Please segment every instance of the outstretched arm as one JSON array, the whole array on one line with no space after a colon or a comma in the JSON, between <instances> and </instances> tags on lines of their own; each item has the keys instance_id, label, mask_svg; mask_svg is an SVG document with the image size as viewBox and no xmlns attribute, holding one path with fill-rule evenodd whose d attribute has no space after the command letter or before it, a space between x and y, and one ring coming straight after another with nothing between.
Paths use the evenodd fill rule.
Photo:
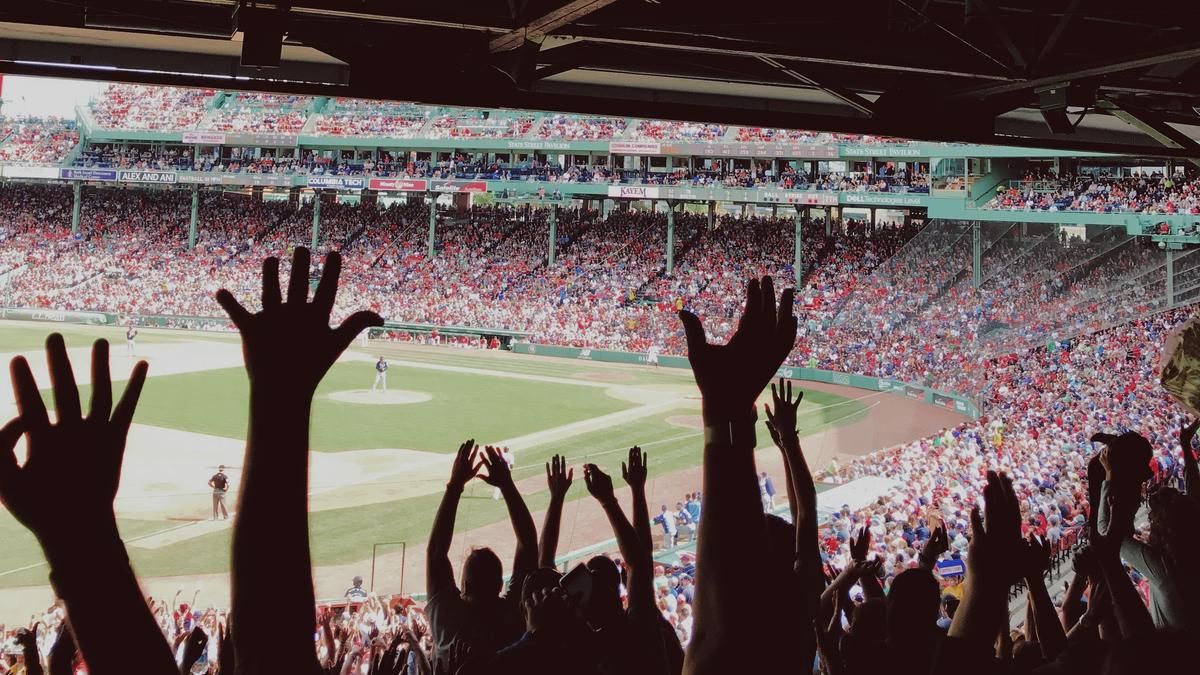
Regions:
<instances>
[{"instance_id":1,"label":"outstretched arm","mask_svg":"<svg viewBox=\"0 0 1200 675\"><path fill-rule=\"evenodd\" d=\"M1200 500L1200 474L1200 467L1198 467L1196 457L1192 446L1192 442L1200 425L1200 418L1181 430L1180 440L1184 466L1184 491L1191 499Z\"/></svg>"},{"instance_id":2,"label":"outstretched arm","mask_svg":"<svg viewBox=\"0 0 1200 675\"><path fill-rule=\"evenodd\" d=\"M112 504L118 488L127 435L148 368L146 362L137 363L119 403L113 408L107 341L96 341L92 355L92 396L87 416L82 415L79 394L62 335L53 334L46 340L46 352L57 415L53 425L26 359L18 357L11 362L11 377L19 416L0 429L0 497L12 515L37 537L50 568L50 582L68 610L75 638L92 672L100 675L135 671L159 675L177 672L173 656L142 595L118 530ZM22 434L27 436L27 460L19 467L13 449ZM122 641L111 640L113 626L121 626Z\"/></svg>"},{"instance_id":3,"label":"outstretched arm","mask_svg":"<svg viewBox=\"0 0 1200 675\"><path fill-rule=\"evenodd\" d=\"M336 251L328 255L319 286L309 303L310 254L306 248L295 249L285 303L281 295L278 258L267 258L263 265L262 311L252 315L225 289L218 291L216 298L240 332L250 385L250 415L238 514L232 539L232 610L238 617L232 635L240 674L287 672L304 674L320 672L312 646L314 627L314 599L308 533L308 451L312 399L320 380L358 333L369 326L382 325L382 319L371 312L357 312L334 330L329 325L342 263ZM273 592L278 588L289 589L283 596Z\"/></svg>"},{"instance_id":4,"label":"outstretched arm","mask_svg":"<svg viewBox=\"0 0 1200 675\"><path fill-rule=\"evenodd\" d=\"M654 600L652 562L649 548L637 534L615 497L612 479L594 464L586 464L584 473L585 483L589 492L601 505L615 534L620 552L628 568L629 580L629 607L631 614L641 617L651 616L656 609Z\"/></svg>"},{"instance_id":5,"label":"outstretched arm","mask_svg":"<svg viewBox=\"0 0 1200 675\"><path fill-rule=\"evenodd\" d=\"M538 544L536 527L526 504L516 487L508 465L498 449L487 446L477 468L486 467L488 473L481 478L489 484L500 489L506 504L517 542L510 585L510 589L520 589L526 576L536 568L538 559Z\"/></svg>"},{"instance_id":6,"label":"outstretched arm","mask_svg":"<svg viewBox=\"0 0 1200 675\"><path fill-rule=\"evenodd\" d=\"M639 446L635 446L629 450L628 463L622 463L623 478L630 487L632 496L632 523L634 530L649 554L653 552L653 542L646 491L646 484L648 476L647 455Z\"/></svg>"},{"instance_id":7,"label":"outstretched arm","mask_svg":"<svg viewBox=\"0 0 1200 675\"><path fill-rule=\"evenodd\" d=\"M539 567L548 568L555 567L555 559L559 539L561 519L566 494L570 487L573 479L573 469L567 469L564 456L554 455L546 465L547 481L550 494L550 500L546 513L539 546Z\"/></svg>"},{"instance_id":8,"label":"outstretched arm","mask_svg":"<svg viewBox=\"0 0 1200 675\"><path fill-rule=\"evenodd\" d=\"M787 470L787 485L796 535L795 546L795 571L802 581L809 612L815 612L823 581L819 546L816 490L812 475L800 445L797 427L797 410L803 398L803 391L793 398L791 382L781 378L777 388L774 382L771 386L774 409L767 407L766 412L768 418L767 427L776 445L782 452Z\"/></svg>"},{"instance_id":9,"label":"outstretched arm","mask_svg":"<svg viewBox=\"0 0 1200 675\"><path fill-rule=\"evenodd\" d=\"M468 439L458 449L452 467L451 475L434 520L427 547L426 570L426 584L427 598L431 599L438 593L455 585L449 555L455 523L457 508L466 483L476 476L475 459L478 449L473 439Z\"/></svg>"},{"instance_id":10,"label":"outstretched arm","mask_svg":"<svg viewBox=\"0 0 1200 675\"><path fill-rule=\"evenodd\" d=\"M1036 631L1036 638L1046 661L1053 661L1066 647L1066 635L1058 618L1053 602L1045 585L1044 579L1050 565L1050 546L1048 541L1034 539L1030 537L1026 544L1022 562L1022 572L1029 591L1030 606Z\"/></svg>"},{"instance_id":11,"label":"outstretched arm","mask_svg":"<svg viewBox=\"0 0 1200 675\"><path fill-rule=\"evenodd\" d=\"M689 673L725 673L742 668L754 670L782 667L786 657L783 645L755 651L749 663L745 647L770 628L768 613L760 611L757 572L768 556L766 525L759 496L753 451L755 447L755 402L791 349L796 336L796 320L792 313L792 290L785 290L777 307L773 281L768 277L749 282L745 310L734 335L725 346L708 344L700 319L686 310L680 313L687 339L689 360L702 396L702 412L705 428L703 475L706 514L699 523L694 631L684 670Z\"/></svg>"}]
</instances>

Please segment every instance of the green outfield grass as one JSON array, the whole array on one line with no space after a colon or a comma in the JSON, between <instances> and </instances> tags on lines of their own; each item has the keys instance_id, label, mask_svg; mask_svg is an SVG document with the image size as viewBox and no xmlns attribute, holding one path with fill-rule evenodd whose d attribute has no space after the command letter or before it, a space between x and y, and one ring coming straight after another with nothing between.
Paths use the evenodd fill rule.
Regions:
<instances>
[{"instance_id":1,"label":"green outfield grass","mask_svg":"<svg viewBox=\"0 0 1200 675\"><path fill-rule=\"evenodd\" d=\"M608 395L605 387L590 386L600 377L618 381L612 386L671 385L681 391L695 391L688 371L610 366L595 363L513 355L373 347L369 353L385 351L392 362L388 380L390 388L428 392L434 397L429 402L395 406L360 405L333 401L325 396L334 391L369 388L374 372L369 362L337 363L322 383L314 407L312 449L325 452L371 448L405 448L443 453L453 452L464 437L495 440L514 437L638 406ZM667 422L668 417L699 415L694 401L680 401L676 407L608 427L517 450L517 480L542 475L544 462L553 454L563 453L574 467L590 461L617 475L627 448L638 443L651 454L649 496L651 503L672 503L682 496L665 487L656 492L655 478L701 463L701 431ZM246 432L247 382L242 368L222 369L149 377L135 422L240 439ZM313 560L315 565L342 564L370 557L372 543L399 540L420 547L426 539L441 494L427 494L383 503L313 512L309 517ZM146 577L220 572L229 568L229 530L199 536L151 551L130 546L129 552L138 573ZM0 576L0 587L46 583L46 573L36 541L6 513L0 512L0 572L35 566ZM814 433L827 425L855 422L868 412L864 403L812 390L806 394L799 418L800 434ZM491 500L491 488L480 483L468 487L456 525L461 532L508 518L503 503ZM40 345L48 329L0 327L0 349L31 349ZM129 539L178 526L173 521L121 520L122 533ZM70 346L79 346L114 329L81 328L65 331ZM532 511L544 508L549 496L538 480L525 495ZM405 366L404 360L491 371L492 375ZM205 339L201 336L147 331L139 340ZM562 378L579 384L518 379L505 374ZM587 497L579 475L568 499ZM569 533L564 525L563 552L567 551ZM765 428L759 428L760 442L769 438Z\"/></svg>"}]
</instances>

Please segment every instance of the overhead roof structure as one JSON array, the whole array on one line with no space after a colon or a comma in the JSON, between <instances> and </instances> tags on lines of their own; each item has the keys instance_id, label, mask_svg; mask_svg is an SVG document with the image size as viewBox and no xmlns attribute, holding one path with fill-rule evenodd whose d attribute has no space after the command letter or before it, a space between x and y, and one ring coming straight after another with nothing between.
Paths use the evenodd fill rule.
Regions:
<instances>
[{"instance_id":1,"label":"overhead roof structure","mask_svg":"<svg viewBox=\"0 0 1200 675\"><path fill-rule=\"evenodd\" d=\"M1021 145L1151 156L1200 157L1200 15L1177 0L873 0L801 3L759 0L478 0L474 2L367 0L303 0L268 2L237 0L24 0L0 3L0 71L10 73L407 100L438 104L536 109L899 136L925 140ZM283 45L275 63L270 48Z\"/></svg>"}]
</instances>

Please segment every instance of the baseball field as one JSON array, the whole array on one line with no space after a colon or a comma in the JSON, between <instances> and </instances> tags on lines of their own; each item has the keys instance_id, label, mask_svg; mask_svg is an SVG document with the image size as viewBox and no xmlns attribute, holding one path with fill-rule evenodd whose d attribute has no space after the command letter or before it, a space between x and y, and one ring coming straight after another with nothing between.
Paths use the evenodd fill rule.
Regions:
<instances>
[{"instance_id":1,"label":"baseball field","mask_svg":"<svg viewBox=\"0 0 1200 675\"><path fill-rule=\"evenodd\" d=\"M310 473L310 534L318 597L339 597L353 575L370 576L378 592L421 592L424 543L456 449L464 438L513 448L518 484L539 524L547 499L543 463L558 452L575 468L592 461L617 476L626 450L637 443L650 455L649 499L654 510L700 488L701 436L698 393L688 371L442 347L356 344L330 371L318 391L312 423ZM119 390L137 358L150 362L150 372L132 428L115 508L131 559L148 592L160 597L202 589L201 605L227 605L231 521L212 521L208 479L222 463L233 484L228 505L235 514L247 419L247 382L236 335L143 329L132 356L126 353L123 329L3 321L0 325L0 359L25 354L44 389L49 383L41 346L50 330L63 332L86 400L90 342L102 336L112 342L114 388ZM831 385L808 385L798 425L813 468L936 431L960 419L952 413L895 396ZM0 518L0 621L22 620L52 600L45 563L35 539L4 510ZM503 555L513 547L504 504L477 480L467 488L456 523L455 556L476 545L491 545ZM560 554L611 538L602 513L590 503L579 470L564 515ZM783 471L764 428L759 433L760 468L772 474L782 493ZM16 414L6 367L0 380L0 418ZM370 391L378 356L389 359L388 392Z\"/></svg>"}]
</instances>

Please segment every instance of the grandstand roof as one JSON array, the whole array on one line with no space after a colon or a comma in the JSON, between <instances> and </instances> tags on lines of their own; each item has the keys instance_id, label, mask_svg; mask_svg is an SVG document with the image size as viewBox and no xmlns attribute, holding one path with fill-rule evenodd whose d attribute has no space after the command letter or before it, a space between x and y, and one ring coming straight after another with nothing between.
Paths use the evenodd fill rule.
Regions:
<instances>
[{"instance_id":1,"label":"grandstand roof","mask_svg":"<svg viewBox=\"0 0 1200 675\"><path fill-rule=\"evenodd\" d=\"M1200 58L1200 18L1174 1L1052 0L864 0L854 3L793 3L747 0L734 4L702 0L516 0L471 3L295 0L263 23L283 29L285 44L278 69L240 66L242 44L264 37L234 0L26 0L0 6L0 66L4 72L412 100L429 103L598 113L959 141L1200 158L1200 89L1195 84Z\"/></svg>"}]
</instances>

